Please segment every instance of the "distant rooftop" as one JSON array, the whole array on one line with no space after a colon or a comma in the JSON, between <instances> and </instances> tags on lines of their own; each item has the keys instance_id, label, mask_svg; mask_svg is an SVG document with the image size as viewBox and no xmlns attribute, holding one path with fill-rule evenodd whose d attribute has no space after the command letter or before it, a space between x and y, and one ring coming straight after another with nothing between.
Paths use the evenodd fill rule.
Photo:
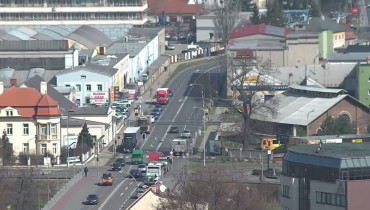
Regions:
<instances>
[{"instance_id":1,"label":"distant rooftop","mask_svg":"<svg viewBox=\"0 0 370 210\"><path fill-rule=\"evenodd\" d=\"M325 167L340 168L342 169L347 168L361 168L370 167L370 143L330 143L326 144L322 144L320 151L317 149L321 146L317 144L313 145L301 145L290 148L284 157L284 160L291 162L321 166Z\"/></svg>"},{"instance_id":2,"label":"distant rooftop","mask_svg":"<svg viewBox=\"0 0 370 210\"><path fill-rule=\"evenodd\" d=\"M308 31L312 31L319 32L327 30L331 30L334 33L341 32L345 32L346 30L346 28L335 21L327 17L313 17L308 21L307 30Z\"/></svg>"}]
</instances>

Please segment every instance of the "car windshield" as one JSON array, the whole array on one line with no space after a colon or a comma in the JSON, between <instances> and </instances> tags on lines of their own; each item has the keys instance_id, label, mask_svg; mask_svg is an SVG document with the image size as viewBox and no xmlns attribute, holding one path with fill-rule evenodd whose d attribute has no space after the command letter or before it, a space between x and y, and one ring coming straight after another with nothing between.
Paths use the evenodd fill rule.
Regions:
<instances>
[{"instance_id":1,"label":"car windshield","mask_svg":"<svg viewBox=\"0 0 370 210\"><path fill-rule=\"evenodd\" d=\"M138 168L145 168L147 166L143 165L139 165Z\"/></svg>"},{"instance_id":2,"label":"car windshield","mask_svg":"<svg viewBox=\"0 0 370 210\"><path fill-rule=\"evenodd\" d=\"M122 158L117 158L116 161L117 162L122 163L120 162L124 162L124 159Z\"/></svg>"},{"instance_id":3,"label":"car windshield","mask_svg":"<svg viewBox=\"0 0 370 210\"><path fill-rule=\"evenodd\" d=\"M97 198L97 195L88 195L88 198L93 199Z\"/></svg>"},{"instance_id":4,"label":"car windshield","mask_svg":"<svg viewBox=\"0 0 370 210\"><path fill-rule=\"evenodd\" d=\"M131 169L130 174L138 173L138 170L134 169L136 170L132 170Z\"/></svg>"},{"instance_id":5,"label":"car windshield","mask_svg":"<svg viewBox=\"0 0 370 210\"><path fill-rule=\"evenodd\" d=\"M139 154L134 154L133 153L132 158L140 158L142 156Z\"/></svg>"},{"instance_id":6,"label":"car windshield","mask_svg":"<svg viewBox=\"0 0 370 210\"><path fill-rule=\"evenodd\" d=\"M188 134L191 132L188 130L184 130L183 133Z\"/></svg>"},{"instance_id":7,"label":"car windshield","mask_svg":"<svg viewBox=\"0 0 370 210\"><path fill-rule=\"evenodd\" d=\"M166 96L164 94L160 94L159 93L158 98L164 98Z\"/></svg>"}]
</instances>

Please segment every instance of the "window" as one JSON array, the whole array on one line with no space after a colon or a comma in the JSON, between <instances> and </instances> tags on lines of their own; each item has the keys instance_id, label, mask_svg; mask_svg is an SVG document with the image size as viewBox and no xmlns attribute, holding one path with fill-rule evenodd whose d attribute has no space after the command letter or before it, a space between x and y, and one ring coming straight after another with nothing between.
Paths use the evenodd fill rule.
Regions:
<instances>
[{"instance_id":1,"label":"window","mask_svg":"<svg viewBox=\"0 0 370 210\"><path fill-rule=\"evenodd\" d=\"M71 85L67 84L66 83L65 87L71 87Z\"/></svg>"},{"instance_id":2,"label":"window","mask_svg":"<svg viewBox=\"0 0 370 210\"><path fill-rule=\"evenodd\" d=\"M24 143L23 146L23 153L25 154L29 154L29 144L28 143Z\"/></svg>"},{"instance_id":3,"label":"window","mask_svg":"<svg viewBox=\"0 0 370 210\"><path fill-rule=\"evenodd\" d=\"M368 91L368 95L370 95L370 88Z\"/></svg>"},{"instance_id":4,"label":"window","mask_svg":"<svg viewBox=\"0 0 370 210\"><path fill-rule=\"evenodd\" d=\"M80 99L76 99L76 105L79 106L80 106L81 102L81 100Z\"/></svg>"},{"instance_id":5,"label":"window","mask_svg":"<svg viewBox=\"0 0 370 210\"><path fill-rule=\"evenodd\" d=\"M86 89L87 91L91 91L91 85L89 83L87 86L86 84Z\"/></svg>"},{"instance_id":6,"label":"window","mask_svg":"<svg viewBox=\"0 0 370 210\"><path fill-rule=\"evenodd\" d=\"M7 128L6 132L7 130L7 135L12 135L13 133L12 124L7 124Z\"/></svg>"},{"instance_id":7,"label":"window","mask_svg":"<svg viewBox=\"0 0 370 210\"><path fill-rule=\"evenodd\" d=\"M86 79L86 75L81 75L81 79Z\"/></svg>"},{"instance_id":8,"label":"window","mask_svg":"<svg viewBox=\"0 0 370 210\"><path fill-rule=\"evenodd\" d=\"M41 124L41 134L43 135L47 135L47 124Z\"/></svg>"},{"instance_id":9,"label":"window","mask_svg":"<svg viewBox=\"0 0 370 210\"><path fill-rule=\"evenodd\" d=\"M52 148L53 155L54 154L58 153L57 152L57 143L53 143Z\"/></svg>"},{"instance_id":10,"label":"window","mask_svg":"<svg viewBox=\"0 0 370 210\"><path fill-rule=\"evenodd\" d=\"M23 124L23 135L29 135L29 124Z\"/></svg>"},{"instance_id":11,"label":"window","mask_svg":"<svg viewBox=\"0 0 370 210\"><path fill-rule=\"evenodd\" d=\"M346 196L338 194L322 192L317 191L316 194L316 203L331 205L340 206L346 206L345 197Z\"/></svg>"},{"instance_id":12,"label":"window","mask_svg":"<svg viewBox=\"0 0 370 210\"><path fill-rule=\"evenodd\" d=\"M6 116L13 116L13 111L6 111Z\"/></svg>"},{"instance_id":13,"label":"window","mask_svg":"<svg viewBox=\"0 0 370 210\"><path fill-rule=\"evenodd\" d=\"M99 84L97 86L98 91L102 91L102 86L103 85Z\"/></svg>"},{"instance_id":14,"label":"window","mask_svg":"<svg viewBox=\"0 0 370 210\"><path fill-rule=\"evenodd\" d=\"M368 82L370 82L370 78L368 78Z\"/></svg>"},{"instance_id":15,"label":"window","mask_svg":"<svg viewBox=\"0 0 370 210\"><path fill-rule=\"evenodd\" d=\"M283 185L282 186L282 196L284 197L288 197L289 198L290 197L289 192L289 186Z\"/></svg>"},{"instance_id":16,"label":"window","mask_svg":"<svg viewBox=\"0 0 370 210\"><path fill-rule=\"evenodd\" d=\"M81 90L81 85L79 84L77 84L76 87L75 87L77 92L80 92Z\"/></svg>"},{"instance_id":17,"label":"window","mask_svg":"<svg viewBox=\"0 0 370 210\"><path fill-rule=\"evenodd\" d=\"M50 129L50 134L56 135L54 134L58 133L56 132L57 128L56 130L56 124L51 124Z\"/></svg>"},{"instance_id":18,"label":"window","mask_svg":"<svg viewBox=\"0 0 370 210\"><path fill-rule=\"evenodd\" d=\"M45 155L47 151L47 145L45 144L41 144L40 153L43 155Z\"/></svg>"}]
</instances>

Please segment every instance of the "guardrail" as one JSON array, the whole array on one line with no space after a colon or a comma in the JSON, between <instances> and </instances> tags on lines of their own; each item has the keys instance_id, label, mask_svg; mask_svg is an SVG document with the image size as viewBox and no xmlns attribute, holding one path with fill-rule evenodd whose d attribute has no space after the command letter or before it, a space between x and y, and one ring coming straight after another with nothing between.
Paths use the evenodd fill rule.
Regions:
<instances>
[{"instance_id":1,"label":"guardrail","mask_svg":"<svg viewBox=\"0 0 370 210\"><path fill-rule=\"evenodd\" d=\"M42 209L43 210L47 210L51 209L54 204L62 197L63 197L68 190L77 182L83 177L83 170L81 170L76 174L52 197Z\"/></svg>"}]
</instances>

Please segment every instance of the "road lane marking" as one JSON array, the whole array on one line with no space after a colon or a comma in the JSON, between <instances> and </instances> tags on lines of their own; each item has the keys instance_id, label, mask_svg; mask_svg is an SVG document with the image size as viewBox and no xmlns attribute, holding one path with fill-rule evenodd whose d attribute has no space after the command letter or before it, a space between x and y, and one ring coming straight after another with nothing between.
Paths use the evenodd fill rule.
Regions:
<instances>
[{"instance_id":1,"label":"road lane marking","mask_svg":"<svg viewBox=\"0 0 370 210\"><path fill-rule=\"evenodd\" d=\"M121 196L125 193L121 193L120 196Z\"/></svg>"},{"instance_id":2,"label":"road lane marking","mask_svg":"<svg viewBox=\"0 0 370 210\"><path fill-rule=\"evenodd\" d=\"M126 179L122 181L111 193L104 201L101 205L102 206L99 206L98 210L102 210L103 208L109 200L116 192L123 184L126 180Z\"/></svg>"},{"instance_id":3,"label":"road lane marking","mask_svg":"<svg viewBox=\"0 0 370 210\"><path fill-rule=\"evenodd\" d=\"M171 126L170 124L166 130L166 133L165 134L160 141L160 142L157 147L155 151L157 152L161 146L163 142L166 137Z\"/></svg>"},{"instance_id":4,"label":"road lane marking","mask_svg":"<svg viewBox=\"0 0 370 210\"><path fill-rule=\"evenodd\" d=\"M184 100L180 106L173 119L172 118L172 122L174 122L180 112L186 101L188 97L187 95Z\"/></svg>"},{"instance_id":5,"label":"road lane marking","mask_svg":"<svg viewBox=\"0 0 370 210\"><path fill-rule=\"evenodd\" d=\"M128 188L127 186L125 189L125 192Z\"/></svg>"},{"instance_id":6,"label":"road lane marking","mask_svg":"<svg viewBox=\"0 0 370 210\"><path fill-rule=\"evenodd\" d=\"M130 184L131 186L133 182L131 182Z\"/></svg>"}]
</instances>

